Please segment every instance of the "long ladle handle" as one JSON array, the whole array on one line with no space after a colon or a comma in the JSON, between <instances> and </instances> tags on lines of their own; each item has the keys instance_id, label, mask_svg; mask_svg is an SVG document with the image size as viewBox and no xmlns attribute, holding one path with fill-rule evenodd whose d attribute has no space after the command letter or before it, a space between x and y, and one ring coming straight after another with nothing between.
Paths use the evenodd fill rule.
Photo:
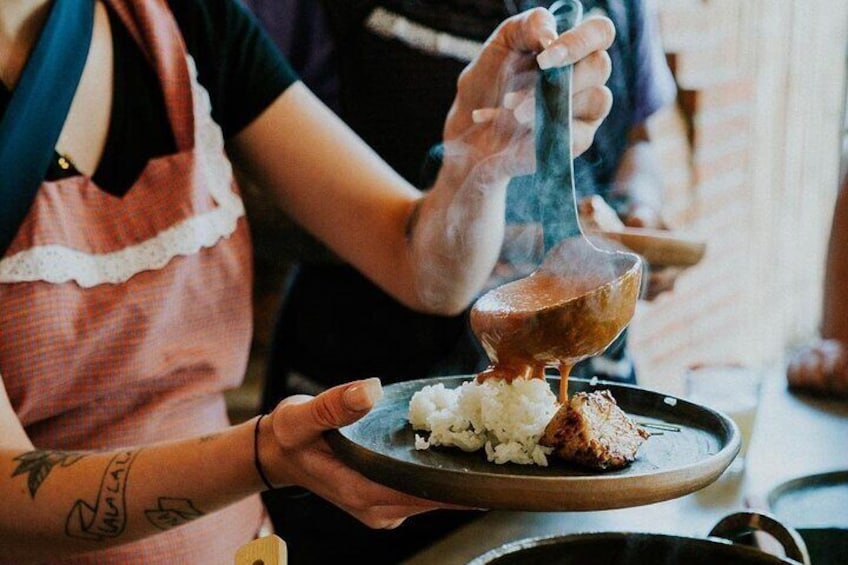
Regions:
<instances>
[{"instance_id":1,"label":"long ladle handle","mask_svg":"<svg viewBox=\"0 0 848 565\"><path fill-rule=\"evenodd\" d=\"M571 143L571 97L572 65L543 70L539 74L536 91L536 160L535 191L538 196L544 237L544 250L546 254L564 239L581 235L577 211ZM557 30L560 34L576 25L582 17L582 4L577 0L559 0L549 8L556 18Z\"/></svg>"}]
</instances>

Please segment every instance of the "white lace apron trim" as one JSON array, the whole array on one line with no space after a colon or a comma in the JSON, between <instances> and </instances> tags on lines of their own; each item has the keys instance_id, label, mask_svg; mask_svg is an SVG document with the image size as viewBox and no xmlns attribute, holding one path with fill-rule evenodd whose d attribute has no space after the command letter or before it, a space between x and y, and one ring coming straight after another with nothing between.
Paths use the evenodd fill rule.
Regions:
<instances>
[{"instance_id":1,"label":"white lace apron trim","mask_svg":"<svg viewBox=\"0 0 848 565\"><path fill-rule=\"evenodd\" d=\"M482 48L482 43L435 30L412 21L400 15L381 8L375 8L366 20L366 28L374 34L387 39L396 39L410 47L426 53L450 57L463 62L469 62L475 58Z\"/></svg>"},{"instance_id":2,"label":"white lace apron trim","mask_svg":"<svg viewBox=\"0 0 848 565\"><path fill-rule=\"evenodd\" d=\"M211 105L208 93L198 82L195 63L189 55L188 62L192 85L194 114L196 122L196 144L200 150L195 153L202 159L206 155L220 155L220 158L206 159L197 165L204 174L207 189L216 206L210 211L181 221L143 242L109 253L93 254L56 244L34 247L0 260L0 283L8 283L42 281L57 284L73 281L86 289L101 284L119 284L142 272L161 269L175 257L196 254L202 249L212 247L221 239L235 233L238 221L245 213L244 203L232 187L233 178L232 167L224 155L224 139L220 128L211 118Z\"/></svg>"}]
</instances>

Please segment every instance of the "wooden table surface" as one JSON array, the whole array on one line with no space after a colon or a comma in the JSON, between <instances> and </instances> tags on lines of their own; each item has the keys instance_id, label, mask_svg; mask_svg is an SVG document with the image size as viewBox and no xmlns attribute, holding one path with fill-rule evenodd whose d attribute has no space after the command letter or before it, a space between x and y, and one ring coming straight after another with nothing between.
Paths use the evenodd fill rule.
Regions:
<instances>
[{"instance_id":1,"label":"wooden table surface","mask_svg":"<svg viewBox=\"0 0 848 565\"><path fill-rule=\"evenodd\" d=\"M775 372L766 379L744 474L732 477L724 476L715 483L697 492L684 497L651 505L615 510L584 512L538 513L495 511L455 532L407 561L408 565L444 565L463 564L485 552L509 542L525 538L585 532L616 531L645 532L702 537L723 517L764 499L770 489L788 479L811 474L848 469L848 401L824 400L795 395L787 391L783 375Z\"/></svg>"}]
</instances>

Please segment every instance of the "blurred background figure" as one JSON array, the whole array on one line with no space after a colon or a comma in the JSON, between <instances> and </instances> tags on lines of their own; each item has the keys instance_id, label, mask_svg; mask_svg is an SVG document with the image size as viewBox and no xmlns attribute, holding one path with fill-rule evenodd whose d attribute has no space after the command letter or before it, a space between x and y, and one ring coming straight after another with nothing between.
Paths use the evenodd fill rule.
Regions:
<instances>
[{"instance_id":1,"label":"blurred background figure","mask_svg":"<svg viewBox=\"0 0 848 565\"><path fill-rule=\"evenodd\" d=\"M406 179L425 190L438 169L442 122L455 93L458 75L504 16L551 2L486 0L382 1L245 0L309 86ZM315 393L335 383L361 376L380 375L384 383L442 375L477 373L489 362L468 327L468 312L449 317L416 313L394 300L374 284L305 237L300 246L290 252L297 260L287 279L271 339L262 411L289 394ZM607 84L615 96L612 111L596 135L594 145L574 163L578 197L602 196L628 226L662 228L659 168L653 154L645 122L651 115L674 100L677 91L654 30L653 15L641 0L585 0L584 15L605 14L615 22L618 36L610 51L613 72ZM393 532L370 532L307 492L268 492L265 499L278 531L289 543L293 558L301 562L326 562L379 546L379 562L396 563L478 514L471 512L447 512L413 518ZM508 195L508 236L493 281L528 273L539 260L534 253L533 206L523 201L530 193L532 177L515 179ZM626 346L626 332L603 355L577 365L571 375L635 382L635 367ZM673 287L676 271L652 272L645 296L651 298ZM261 204L253 206L255 214L264 214Z\"/></svg>"},{"instance_id":2,"label":"blurred background figure","mask_svg":"<svg viewBox=\"0 0 848 565\"><path fill-rule=\"evenodd\" d=\"M306 2L295 0L252 0L248 2L310 87L407 179L425 189L438 160L427 159L442 138L440 121L450 106L459 73L501 17L545 2ZM307 392L344 376L382 374L385 382L446 374L468 374L484 368L487 359L467 330L467 313L453 317L421 315L410 311L316 245L306 243L296 251L299 260L284 294L271 355L268 387L288 387L294 392ZM612 112L599 130L594 146L575 163L579 195L601 194L630 226L662 227L659 172L649 142L644 120L675 97L674 83L653 30L653 23L642 2L625 2L585 1L585 14L606 13L617 23L618 37L610 52L614 68L608 84L615 96ZM603 376L619 380L635 380L632 364L621 347L618 366L577 368L574 376ZM510 191L509 213L514 227L527 220L526 183L514 182L519 186ZM520 237L505 245L504 261L527 260L528 247ZM650 297L673 286L673 276L649 290Z\"/></svg>"},{"instance_id":3,"label":"blurred background figure","mask_svg":"<svg viewBox=\"0 0 848 565\"><path fill-rule=\"evenodd\" d=\"M825 269L824 294L820 338L813 343L795 352L789 362L787 375L790 388L825 395L835 395L848 397L848 173L843 177L837 198L833 216Z\"/></svg>"}]
</instances>

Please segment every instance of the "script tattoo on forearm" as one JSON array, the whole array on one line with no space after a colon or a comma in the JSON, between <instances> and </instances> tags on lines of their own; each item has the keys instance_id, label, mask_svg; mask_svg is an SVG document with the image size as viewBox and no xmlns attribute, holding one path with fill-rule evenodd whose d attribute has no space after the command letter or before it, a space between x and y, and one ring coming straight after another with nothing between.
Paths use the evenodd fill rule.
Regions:
<instances>
[{"instance_id":1,"label":"script tattoo on forearm","mask_svg":"<svg viewBox=\"0 0 848 565\"><path fill-rule=\"evenodd\" d=\"M195 508L191 500L184 498L159 497L157 508L146 510L145 514L149 522L157 528L161 530L167 530L179 526L204 515L204 513Z\"/></svg>"},{"instance_id":2,"label":"script tattoo on forearm","mask_svg":"<svg viewBox=\"0 0 848 565\"><path fill-rule=\"evenodd\" d=\"M20 455L12 459L19 464L12 473L12 477L27 474L27 485L31 498L35 498L36 493L54 467L69 467L84 457L85 453L44 450L34 450Z\"/></svg>"},{"instance_id":3,"label":"script tattoo on forearm","mask_svg":"<svg viewBox=\"0 0 848 565\"><path fill-rule=\"evenodd\" d=\"M139 452L125 451L115 454L110 460L102 477L96 500L92 504L80 499L76 501L66 521L66 534L70 537L99 541L108 538L116 538L124 532L127 520L126 488L130 469Z\"/></svg>"}]
</instances>

